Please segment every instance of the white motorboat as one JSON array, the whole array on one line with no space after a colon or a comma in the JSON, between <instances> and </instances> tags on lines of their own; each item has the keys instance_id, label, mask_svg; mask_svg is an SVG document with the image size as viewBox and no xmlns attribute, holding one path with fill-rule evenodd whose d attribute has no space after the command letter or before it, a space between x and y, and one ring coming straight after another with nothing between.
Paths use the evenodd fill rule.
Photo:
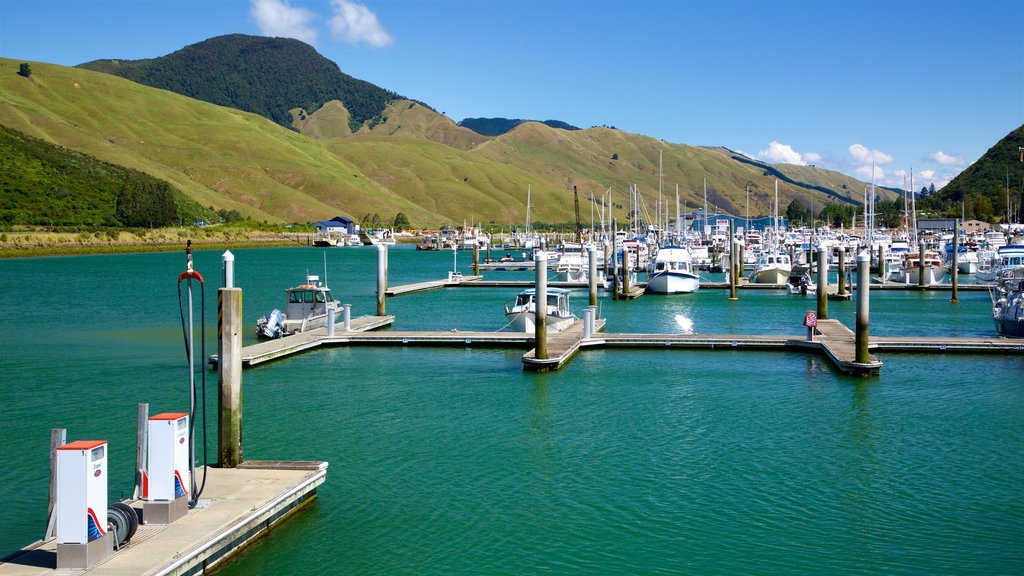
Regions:
<instances>
[{"instance_id":1,"label":"white motorboat","mask_svg":"<svg viewBox=\"0 0 1024 576\"><path fill-rule=\"evenodd\" d=\"M509 328L514 331L531 333L535 331L536 297L536 291L533 287L520 293L514 302L505 305L505 312ZM578 319L569 311L568 296L571 290L549 287L546 290L546 319L545 324L549 332L557 332L565 329Z\"/></svg>"},{"instance_id":2,"label":"white motorboat","mask_svg":"<svg viewBox=\"0 0 1024 576\"><path fill-rule=\"evenodd\" d=\"M782 284L786 283L791 273L792 265L789 255L783 252L769 249L764 251L760 255L756 269L750 274L749 278L752 283L767 284Z\"/></svg>"},{"instance_id":3,"label":"white motorboat","mask_svg":"<svg viewBox=\"0 0 1024 576\"><path fill-rule=\"evenodd\" d=\"M978 270L979 259L977 252L969 250L957 254L957 268L959 273L966 274L976 274Z\"/></svg>"},{"instance_id":4,"label":"white motorboat","mask_svg":"<svg viewBox=\"0 0 1024 576\"><path fill-rule=\"evenodd\" d=\"M996 278L999 268L999 254L996 250L988 249L983 249L978 251L978 263L975 274L976 279L983 282L993 282Z\"/></svg>"},{"instance_id":5,"label":"white motorboat","mask_svg":"<svg viewBox=\"0 0 1024 576\"><path fill-rule=\"evenodd\" d=\"M798 265L793 267L786 283L789 294L799 294L803 295L812 294L816 294L817 286L810 276L810 268L806 265Z\"/></svg>"},{"instance_id":6,"label":"white motorboat","mask_svg":"<svg viewBox=\"0 0 1024 576\"><path fill-rule=\"evenodd\" d=\"M665 246L657 251L653 265L653 271L649 274L646 288L647 292L662 294L689 293L699 291L699 276L693 272L690 254L685 248L678 246Z\"/></svg>"},{"instance_id":7,"label":"white motorboat","mask_svg":"<svg viewBox=\"0 0 1024 576\"><path fill-rule=\"evenodd\" d=\"M320 282L318 276L308 275L305 283L285 290L286 301L285 312L275 309L257 321L257 336L267 338L278 338L326 326L328 319L328 311L333 310L337 313L340 307L327 286Z\"/></svg>"},{"instance_id":8,"label":"white motorboat","mask_svg":"<svg viewBox=\"0 0 1024 576\"><path fill-rule=\"evenodd\" d=\"M942 262L938 255L938 253L932 250L925 250L924 255L924 271L925 275L923 284L927 286L942 283L947 272L947 268ZM911 252L905 255L904 262L901 272L901 279L904 283L911 284L920 284L921 264L921 256L919 252Z\"/></svg>"},{"instance_id":9,"label":"white motorboat","mask_svg":"<svg viewBox=\"0 0 1024 576\"><path fill-rule=\"evenodd\" d=\"M1024 337L1024 267L1005 274L991 290L993 305L993 319L997 332L1003 337Z\"/></svg>"}]
</instances>

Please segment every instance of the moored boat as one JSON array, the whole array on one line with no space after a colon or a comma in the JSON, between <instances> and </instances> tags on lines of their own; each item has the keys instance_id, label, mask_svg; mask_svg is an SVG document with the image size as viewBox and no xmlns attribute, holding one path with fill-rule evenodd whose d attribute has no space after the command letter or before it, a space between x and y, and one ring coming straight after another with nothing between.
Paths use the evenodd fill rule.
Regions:
<instances>
[{"instance_id":1,"label":"moored boat","mask_svg":"<svg viewBox=\"0 0 1024 576\"><path fill-rule=\"evenodd\" d=\"M505 305L505 312L509 328L514 331L525 332L535 332L536 296L536 291L533 287L521 292L514 302ZM565 329L578 319L568 309L568 296L571 290L549 287L546 290L546 326L548 331L557 332Z\"/></svg>"},{"instance_id":2,"label":"moored boat","mask_svg":"<svg viewBox=\"0 0 1024 576\"><path fill-rule=\"evenodd\" d=\"M305 283L285 290L285 312L275 309L257 321L257 336L265 338L278 338L326 326L330 310L338 311L339 306L328 287L319 281L319 276L308 275Z\"/></svg>"},{"instance_id":3,"label":"moored boat","mask_svg":"<svg viewBox=\"0 0 1024 576\"><path fill-rule=\"evenodd\" d=\"M678 246L665 246L657 251L653 265L653 271L649 274L646 288L647 292L662 294L691 293L699 290L699 276L693 272L690 254L685 248Z\"/></svg>"},{"instance_id":4,"label":"moored boat","mask_svg":"<svg viewBox=\"0 0 1024 576\"><path fill-rule=\"evenodd\" d=\"M769 249L760 254L756 269L750 274L749 278L752 283L767 284L782 284L786 283L791 273L792 265L789 255L780 251Z\"/></svg>"},{"instance_id":5,"label":"moored boat","mask_svg":"<svg viewBox=\"0 0 1024 576\"><path fill-rule=\"evenodd\" d=\"M993 320L997 331L1001 336L1012 337L1024 337L1024 269L1020 269L1003 277L992 290L993 308Z\"/></svg>"}]
</instances>

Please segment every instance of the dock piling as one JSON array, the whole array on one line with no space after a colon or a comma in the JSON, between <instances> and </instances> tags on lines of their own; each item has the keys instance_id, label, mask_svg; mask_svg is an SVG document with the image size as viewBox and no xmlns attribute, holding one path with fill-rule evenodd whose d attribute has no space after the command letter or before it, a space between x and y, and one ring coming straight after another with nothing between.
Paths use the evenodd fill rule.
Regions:
<instances>
[{"instance_id":1,"label":"dock piling","mask_svg":"<svg viewBox=\"0 0 1024 576\"><path fill-rule=\"evenodd\" d=\"M597 272L596 249L594 245L590 244L588 247L588 267L589 297L588 302L590 306L596 306L597 302Z\"/></svg>"},{"instance_id":2,"label":"dock piling","mask_svg":"<svg viewBox=\"0 0 1024 576\"><path fill-rule=\"evenodd\" d=\"M479 262L480 264L479 258L480 252L479 243L475 241L473 248L473 256L472 265L473 275L479 275L480 273Z\"/></svg>"},{"instance_id":3,"label":"dock piling","mask_svg":"<svg viewBox=\"0 0 1024 576\"><path fill-rule=\"evenodd\" d=\"M383 316L386 314L385 309L385 295L387 284L387 247L383 244L377 244L377 316Z\"/></svg>"},{"instance_id":4,"label":"dock piling","mask_svg":"<svg viewBox=\"0 0 1024 576\"><path fill-rule=\"evenodd\" d=\"M547 255L542 249L535 254L535 269L536 273L535 298L535 358L544 360L548 359L547 349L546 311L547 295Z\"/></svg>"},{"instance_id":5,"label":"dock piling","mask_svg":"<svg viewBox=\"0 0 1024 576\"><path fill-rule=\"evenodd\" d=\"M351 332L351 304L343 304L343 328L345 332Z\"/></svg>"},{"instance_id":6,"label":"dock piling","mask_svg":"<svg viewBox=\"0 0 1024 576\"><path fill-rule=\"evenodd\" d=\"M622 278L622 295L624 297L630 293L630 277L631 263L628 250L623 246L622 257L623 255Z\"/></svg>"},{"instance_id":7,"label":"dock piling","mask_svg":"<svg viewBox=\"0 0 1024 576\"><path fill-rule=\"evenodd\" d=\"M222 468L235 468L242 462L241 429L242 424L241 385L242 363L241 353L242 343L241 329L242 317L242 291L238 288L221 288L218 292L218 337L219 343L218 377L219 399L218 424L218 462Z\"/></svg>"},{"instance_id":8,"label":"dock piling","mask_svg":"<svg viewBox=\"0 0 1024 576\"><path fill-rule=\"evenodd\" d=\"M884 277L885 273L884 246L880 244L878 247L877 254L876 265L877 263L877 271L878 275Z\"/></svg>"},{"instance_id":9,"label":"dock piling","mask_svg":"<svg viewBox=\"0 0 1024 576\"><path fill-rule=\"evenodd\" d=\"M817 249L817 266L818 270L817 289L817 319L828 319L828 296L827 292L828 286L828 268L826 247L820 243Z\"/></svg>"},{"instance_id":10,"label":"dock piling","mask_svg":"<svg viewBox=\"0 0 1024 576\"><path fill-rule=\"evenodd\" d=\"M958 255L959 247L959 220L957 219L954 224L952 251L952 268L951 272L952 282L952 286L951 303L955 303L959 302L958 297L958 279L959 275L958 268L959 259Z\"/></svg>"},{"instance_id":11,"label":"dock piling","mask_svg":"<svg viewBox=\"0 0 1024 576\"><path fill-rule=\"evenodd\" d=\"M47 525L45 534L43 539L47 540L56 536L56 517L55 513L56 495L56 456L57 448L67 443L67 430L64 428L51 428L50 453L49 500L47 510Z\"/></svg>"},{"instance_id":12,"label":"dock piling","mask_svg":"<svg viewBox=\"0 0 1024 576\"><path fill-rule=\"evenodd\" d=\"M737 243L735 236L734 222L730 217L729 224L729 300L733 301L737 299L737 284L738 280L737 263Z\"/></svg>"},{"instance_id":13,"label":"dock piling","mask_svg":"<svg viewBox=\"0 0 1024 576\"><path fill-rule=\"evenodd\" d=\"M228 288L234 288L234 257L233 253L226 250L222 256L222 265L223 287Z\"/></svg>"},{"instance_id":14,"label":"dock piling","mask_svg":"<svg viewBox=\"0 0 1024 576\"><path fill-rule=\"evenodd\" d=\"M857 281L855 335L855 362L862 364L870 364L869 345L869 301L870 269L870 256L862 252L857 258Z\"/></svg>"},{"instance_id":15,"label":"dock piling","mask_svg":"<svg viewBox=\"0 0 1024 576\"><path fill-rule=\"evenodd\" d=\"M838 255L838 282L837 293L841 296L846 296L846 277L845 254L845 248L840 247Z\"/></svg>"},{"instance_id":16,"label":"dock piling","mask_svg":"<svg viewBox=\"0 0 1024 576\"><path fill-rule=\"evenodd\" d=\"M594 313L595 309L593 306L589 306L583 310L583 314L584 328L583 339L586 340L591 338L593 332L594 318Z\"/></svg>"},{"instance_id":17,"label":"dock piling","mask_svg":"<svg viewBox=\"0 0 1024 576\"><path fill-rule=\"evenodd\" d=\"M335 335L336 312L337 312L335 308L330 308L327 313L327 337L334 337Z\"/></svg>"},{"instance_id":18,"label":"dock piling","mask_svg":"<svg viewBox=\"0 0 1024 576\"><path fill-rule=\"evenodd\" d=\"M922 240L919 246L919 253L918 270L919 274L918 283L918 288L923 289L926 284L926 272L925 257L926 243Z\"/></svg>"},{"instance_id":19,"label":"dock piling","mask_svg":"<svg viewBox=\"0 0 1024 576\"><path fill-rule=\"evenodd\" d=\"M613 281L613 300L619 300L620 296L620 280L618 271L617 241L615 232L617 231L617 220L613 219L612 224L612 238L611 257Z\"/></svg>"}]
</instances>

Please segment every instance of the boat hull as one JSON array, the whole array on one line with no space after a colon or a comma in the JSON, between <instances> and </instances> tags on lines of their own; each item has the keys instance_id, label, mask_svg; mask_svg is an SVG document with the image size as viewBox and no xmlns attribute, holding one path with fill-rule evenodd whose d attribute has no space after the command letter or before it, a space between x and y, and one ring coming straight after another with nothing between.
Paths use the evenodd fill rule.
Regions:
<instances>
[{"instance_id":1,"label":"boat hull","mask_svg":"<svg viewBox=\"0 0 1024 576\"><path fill-rule=\"evenodd\" d=\"M651 293L662 294L691 293L699 290L699 279L695 274L682 272L663 271L651 274L648 278L646 290Z\"/></svg>"},{"instance_id":2,"label":"boat hull","mask_svg":"<svg viewBox=\"0 0 1024 576\"><path fill-rule=\"evenodd\" d=\"M791 269L777 268L760 269L751 274L750 279L753 283L762 284L782 284L786 283L791 273Z\"/></svg>"},{"instance_id":3,"label":"boat hull","mask_svg":"<svg viewBox=\"0 0 1024 576\"><path fill-rule=\"evenodd\" d=\"M1015 318L995 316L993 320L997 331L1001 336L1019 338L1024 338L1024 318Z\"/></svg>"},{"instance_id":4,"label":"boat hull","mask_svg":"<svg viewBox=\"0 0 1024 576\"><path fill-rule=\"evenodd\" d=\"M513 331L520 332L535 333L535 314L531 311L522 311L520 312L510 312L506 314L509 329ZM549 314L546 318L546 327L549 332L559 332L571 326L576 319L575 316L563 317Z\"/></svg>"},{"instance_id":5,"label":"boat hull","mask_svg":"<svg viewBox=\"0 0 1024 576\"><path fill-rule=\"evenodd\" d=\"M925 272L924 285L930 285L939 284L944 281L947 271L945 266L933 267L925 267ZM915 267L908 269L904 269L902 273L903 282L909 284L920 284L920 268Z\"/></svg>"}]
</instances>

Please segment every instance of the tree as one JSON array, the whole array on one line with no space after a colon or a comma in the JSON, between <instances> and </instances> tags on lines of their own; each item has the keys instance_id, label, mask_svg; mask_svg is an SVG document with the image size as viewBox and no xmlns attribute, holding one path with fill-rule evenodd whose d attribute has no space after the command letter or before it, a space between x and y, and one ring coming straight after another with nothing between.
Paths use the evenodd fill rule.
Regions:
<instances>
[{"instance_id":1,"label":"tree","mask_svg":"<svg viewBox=\"0 0 1024 576\"><path fill-rule=\"evenodd\" d=\"M805 205L800 199L794 198L787 207L786 212L786 217L790 223L798 222L802 222L809 219L811 212L810 208Z\"/></svg>"},{"instance_id":2,"label":"tree","mask_svg":"<svg viewBox=\"0 0 1024 576\"><path fill-rule=\"evenodd\" d=\"M31 76L31 69L29 63L20 63L18 74L27 78Z\"/></svg>"},{"instance_id":3,"label":"tree","mask_svg":"<svg viewBox=\"0 0 1024 576\"><path fill-rule=\"evenodd\" d=\"M923 186L920 192L919 197L923 198L928 196L928 188L924 186Z\"/></svg>"},{"instance_id":4,"label":"tree","mask_svg":"<svg viewBox=\"0 0 1024 576\"><path fill-rule=\"evenodd\" d=\"M936 191L934 183L929 184L928 193L929 196L933 195Z\"/></svg>"},{"instance_id":5,"label":"tree","mask_svg":"<svg viewBox=\"0 0 1024 576\"><path fill-rule=\"evenodd\" d=\"M406 229L411 227L411 224L407 216L402 212L396 213L393 223L393 229L397 231L403 231Z\"/></svg>"}]
</instances>

